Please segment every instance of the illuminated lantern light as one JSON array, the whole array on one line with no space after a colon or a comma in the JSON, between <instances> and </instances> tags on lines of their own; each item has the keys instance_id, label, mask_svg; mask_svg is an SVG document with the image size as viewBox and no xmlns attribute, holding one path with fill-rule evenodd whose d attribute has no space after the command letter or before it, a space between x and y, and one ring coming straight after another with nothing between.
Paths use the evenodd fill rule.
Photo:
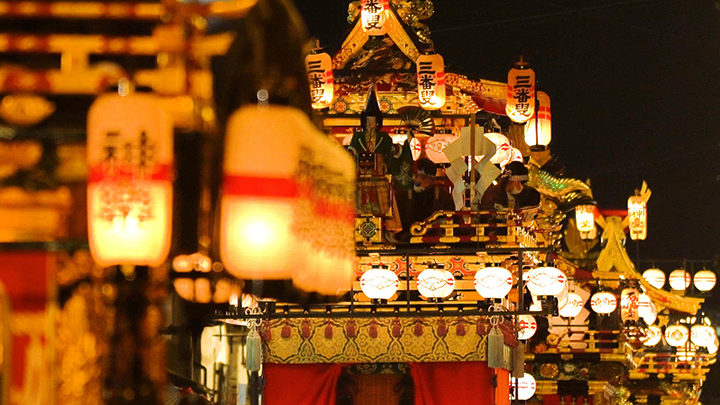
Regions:
<instances>
[{"instance_id":1,"label":"illuminated lantern light","mask_svg":"<svg viewBox=\"0 0 720 405\"><path fill-rule=\"evenodd\" d=\"M542 311L541 305L538 303L534 302L529 306L528 310L534 312L538 312Z\"/></svg>"},{"instance_id":2,"label":"illuminated lantern light","mask_svg":"<svg viewBox=\"0 0 720 405\"><path fill-rule=\"evenodd\" d=\"M698 346L703 347L708 347L713 344L717 336L715 330L712 326L704 325L692 325L690 333L690 339L692 343Z\"/></svg>"},{"instance_id":3,"label":"illuminated lantern light","mask_svg":"<svg viewBox=\"0 0 720 405\"><path fill-rule=\"evenodd\" d=\"M624 288L621 293L621 318L623 322L635 322L639 320L639 291L635 288Z\"/></svg>"},{"instance_id":4,"label":"illuminated lantern light","mask_svg":"<svg viewBox=\"0 0 720 405\"><path fill-rule=\"evenodd\" d=\"M707 270L702 270L696 273L695 273L693 281L696 289L703 292L709 291L713 289L716 283L716 276L714 272Z\"/></svg>"},{"instance_id":5,"label":"illuminated lantern light","mask_svg":"<svg viewBox=\"0 0 720 405\"><path fill-rule=\"evenodd\" d=\"M443 151L446 146L458 139L458 136L451 134L436 134L428 139L425 145L425 153L430 160L436 163L449 163L449 160Z\"/></svg>"},{"instance_id":6,"label":"illuminated lantern light","mask_svg":"<svg viewBox=\"0 0 720 405\"><path fill-rule=\"evenodd\" d=\"M591 298L591 307L596 313L601 314L608 314L613 312L617 307L617 300L614 294L607 292L599 292L594 294Z\"/></svg>"},{"instance_id":7,"label":"illuminated lantern light","mask_svg":"<svg viewBox=\"0 0 720 405\"><path fill-rule=\"evenodd\" d=\"M446 101L445 75L443 58L437 54L430 54L428 55L420 55L416 62L417 66L418 98L420 106L426 110L437 110L443 107Z\"/></svg>"},{"instance_id":8,"label":"illuminated lantern light","mask_svg":"<svg viewBox=\"0 0 720 405\"><path fill-rule=\"evenodd\" d=\"M685 270L681 269L676 269L670 273L669 278L669 283L672 290L680 291L684 290L690 286L691 280L691 276Z\"/></svg>"},{"instance_id":9,"label":"illuminated lantern light","mask_svg":"<svg viewBox=\"0 0 720 405\"><path fill-rule=\"evenodd\" d=\"M559 316L567 318L573 318L577 316L581 311L583 307L584 303L582 297L575 293L569 293L568 296L567 302L559 311Z\"/></svg>"},{"instance_id":10,"label":"illuminated lantern light","mask_svg":"<svg viewBox=\"0 0 720 405\"><path fill-rule=\"evenodd\" d=\"M508 138L500 133L494 132L484 132L484 137L488 139L495 144L496 148L496 152L490 160L491 163L501 165L499 166L503 167L513 159L515 155L513 149L510 145Z\"/></svg>"},{"instance_id":11,"label":"illuminated lantern light","mask_svg":"<svg viewBox=\"0 0 720 405\"><path fill-rule=\"evenodd\" d=\"M643 343L646 346L653 346L657 345L660 341L663 335L662 330L657 326L654 325L647 328L647 333Z\"/></svg>"},{"instance_id":12,"label":"illuminated lantern light","mask_svg":"<svg viewBox=\"0 0 720 405\"><path fill-rule=\"evenodd\" d=\"M534 396L536 389L536 382L533 376L529 374L525 373L524 376L518 379L512 378L510 380L510 398L511 400L515 398L514 392L517 392L517 399L524 401L528 400Z\"/></svg>"},{"instance_id":13,"label":"illuminated lantern light","mask_svg":"<svg viewBox=\"0 0 720 405\"><path fill-rule=\"evenodd\" d=\"M527 287L533 295L540 296L559 296L567 286L567 277L563 272L553 267L539 267L529 271L527 274Z\"/></svg>"},{"instance_id":14,"label":"illuminated lantern light","mask_svg":"<svg viewBox=\"0 0 720 405\"><path fill-rule=\"evenodd\" d=\"M531 338L536 333L538 325L536 319L531 315L528 314L518 315L518 325L519 329L518 334L518 339L522 340L526 340Z\"/></svg>"},{"instance_id":15,"label":"illuminated lantern light","mask_svg":"<svg viewBox=\"0 0 720 405\"><path fill-rule=\"evenodd\" d=\"M540 90L537 94L539 108L536 113L525 125L525 143L529 146L531 151L544 151L550 143L552 139L552 135L550 101L550 97L545 93Z\"/></svg>"},{"instance_id":16,"label":"illuminated lantern light","mask_svg":"<svg viewBox=\"0 0 720 405\"><path fill-rule=\"evenodd\" d=\"M661 290L664 286L666 281L666 277L664 272L659 269L654 268L652 269L647 269L642 275L645 280L652 286Z\"/></svg>"},{"instance_id":17,"label":"illuminated lantern light","mask_svg":"<svg viewBox=\"0 0 720 405\"><path fill-rule=\"evenodd\" d=\"M417 288L419 293L426 298L434 298L436 299L448 297L453 292L455 284L455 278L449 271L438 268L428 268L420 273L417 278Z\"/></svg>"},{"instance_id":18,"label":"illuminated lantern light","mask_svg":"<svg viewBox=\"0 0 720 405\"><path fill-rule=\"evenodd\" d=\"M651 325L656 321L657 317L657 309L654 303L650 302L649 304L649 308L643 317L642 315L641 315L643 319L647 325Z\"/></svg>"},{"instance_id":19,"label":"illuminated lantern light","mask_svg":"<svg viewBox=\"0 0 720 405\"><path fill-rule=\"evenodd\" d=\"M595 228L595 220L594 216L595 206L591 205L579 205L575 207L575 216L576 226L579 232L584 233L588 233L592 232Z\"/></svg>"},{"instance_id":20,"label":"illuminated lantern light","mask_svg":"<svg viewBox=\"0 0 720 405\"><path fill-rule=\"evenodd\" d=\"M415 161L419 159L421 155L422 151L422 146L419 140L415 137L410 139L409 145L411 152L412 157ZM403 145L407 139L408 135L404 134L396 134L391 136L392 140L394 144ZM349 140L348 143L349 146Z\"/></svg>"},{"instance_id":21,"label":"illuminated lantern light","mask_svg":"<svg viewBox=\"0 0 720 405\"><path fill-rule=\"evenodd\" d=\"M512 288L513 282L512 274L507 269L499 267L486 267L476 272L474 279L475 290L483 297L491 299L496 298L503 298L509 293Z\"/></svg>"},{"instance_id":22,"label":"illuminated lantern light","mask_svg":"<svg viewBox=\"0 0 720 405\"><path fill-rule=\"evenodd\" d=\"M310 85L310 90L312 105L313 109L320 109L329 108L332 104L334 93L334 81L331 57L326 53L318 53L317 50L307 56L305 60L308 77Z\"/></svg>"},{"instance_id":23,"label":"illuminated lantern light","mask_svg":"<svg viewBox=\"0 0 720 405\"><path fill-rule=\"evenodd\" d=\"M390 6L389 5L389 0L361 0L361 19L362 29L369 35L382 35L386 34L387 30L386 24Z\"/></svg>"},{"instance_id":24,"label":"illuminated lantern light","mask_svg":"<svg viewBox=\"0 0 720 405\"><path fill-rule=\"evenodd\" d=\"M396 293L399 286L399 279L395 273L387 269L387 265L385 268L379 268L375 267L363 273L360 280L361 289L368 298L375 300L388 300Z\"/></svg>"},{"instance_id":25,"label":"illuminated lantern light","mask_svg":"<svg viewBox=\"0 0 720 405\"><path fill-rule=\"evenodd\" d=\"M536 91L535 86L535 74L533 70L529 68L529 65L521 60L521 61L515 64L514 68L510 70L508 77L506 107L506 115L514 122L520 124L527 122L534 116Z\"/></svg>"},{"instance_id":26,"label":"illuminated lantern light","mask_svg":"<svg viewBox=\"0 0 720 405\"><path fill-rule=\"evenodd\" d=\"M683 325L671 325L666 328L664 336L668 344L676 347L684 345L688 342L689 336L689 332L687 327Z\"/></svg>"},{"instance_id":27,"label":"illuminated lantern light","mask_svg":"<svg viewBox=\"0 0 720 405\"><path fill-rule=\"evenodd\" d=\"M212 262L210 258L200 253L196 253L189 255L179 255L173 259L172 267L175 273L173 283L174 288L180 297L191 302L206 303L228 303L233 294L237 297L241 292L239 286L232 280L225 278L217 279L217 274L211 273L212 267ZM210 281L213 277L217 281ZM182 277L186 275L189 277Z\"/></svg>"},{"instance_id":28,"label":"illuminated lantern light","mask_svg":"<svg viewBox=\"0 0 720 405\"><path fill-rule=\"evenodd\" d=\"M720 346L720 340L716 337L713 342L707 348L709 354L713 355L717 353Z\"/></svg>"},{"instance_id":29,"label":"illuminated lantern light","mask_svg":"<svg viewBox=\"0 0 720 405\"><path fill-rule=\"evenodd\" d=\"M131 94L126 96L114 95L102 95L92 105L88 114L87 148L89 172L87 192L88 227L90 250L95 261L101 266L122 265L139 265L158 266L164 262L169 252L171 231L173 190L172 184L173 160L173 122L160 106L155 96L148 94Z\"/></svg>"},{"instance_id":30,"label":"illuminated lantern light","mask_svg":"<svg viewBox=\"0 0 720 405\"><path fill-rule=\"evenodd\" d=\"M647 235L647 214L646 201L640 196L633 196L628 199L628 212L629 232L632 240L645 240Z\"/></svg>"},{"instance_id":31,"label":"illuminated lantern light","mask_svg":"<svg viewBox=\"0 0 720 405\"><path fill-rule=\"evenodd\" d=\"M680 361L693 361L696 354L696 349L695 351L693 347L688 349L683 347L684 348L678 348L677 353L676 351L677 360Z\"/></svg>"}]
</instances>

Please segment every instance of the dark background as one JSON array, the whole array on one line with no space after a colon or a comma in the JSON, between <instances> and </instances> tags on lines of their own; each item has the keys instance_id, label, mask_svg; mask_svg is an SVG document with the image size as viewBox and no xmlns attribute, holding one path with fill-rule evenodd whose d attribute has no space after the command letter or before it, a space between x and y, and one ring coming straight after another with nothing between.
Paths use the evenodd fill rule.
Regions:
<instances>
[{"instance_id":1,"label":"dark background","mask_svg":"<svg viewBox=\"0 0 720 405\"><path fill-rule=\"evenodd\" d=\"M552 152L565 163L568 177L589 180L600 208L626 208L626 201L645 180L653 192L648 204L648 238L639 245L641 259L716 259L720 254L718 203L720 199L720 102L720 21L719 2L704 0L582 0L435 0L435 15L424 22L430 27L437 52L444 57L447 71L464 74L472 78L506 82L507 73L520 54L530 62L536 73L539 87L551 96L553 120ZM297 0L296 5L307 22L310 33L332 54L338 50L351 27L347 22L348 0Z\"/></svg>"}]
</instances>

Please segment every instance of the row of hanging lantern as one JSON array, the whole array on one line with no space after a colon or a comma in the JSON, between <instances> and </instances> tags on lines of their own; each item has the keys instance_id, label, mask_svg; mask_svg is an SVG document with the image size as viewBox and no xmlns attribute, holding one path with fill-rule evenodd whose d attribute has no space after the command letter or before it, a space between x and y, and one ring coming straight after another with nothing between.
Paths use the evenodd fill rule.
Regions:
<instances>
[{"instance_id":1,"label":"row of hanging lantern","mask_svg":"<svg viewBox=\"0 0 720 405\"><path fill-rule=\"evenodd\" d=\"M712 290L716 283L716 274L712 271L706 269L696 272L692 277L688 272L683 269L677 269L672 271L667 279L670 288L675 291L683 291L690 287L691 282L698 291L705 292ZM663 270L655 268L651 268L644 271L642 275L647 282L654 287L660 289L664 288L666 281L666 276Z\"/></svg>"},{"instance_id":2,"label":"row of hanging lantern","mask_svg":"<svg viewBox=\"0 0 720 405\"><path fill-rule=\"evenodd\" d=\"M656 346L664 339L667 345L678 348L685 347L695 350L698 348L702 348L710 354L717 354L718 346L718 338L715 328L710 325L705 323L688 326L678 323L665 326L664 330L660 326L652 325L648 327L643 343L646 346Z\"/></svg>"},{"instance_id":3,"label":"row of hanging lantern","mask_svg":"<svg viewBox=\"0 0 720 405\"><path fill-rule=\"evenodd\" d=\"M645 240L647 235L647 212L646 199L641 196L633 196L628 199L628 223L629 233L632 240ZM597 234L595 223L595 218L597 214L596 206L587 204L589 205L579 205L575 207L575 221L577 230L579 231L582 239L594 239Z\"/></svg>"}]
</instances>

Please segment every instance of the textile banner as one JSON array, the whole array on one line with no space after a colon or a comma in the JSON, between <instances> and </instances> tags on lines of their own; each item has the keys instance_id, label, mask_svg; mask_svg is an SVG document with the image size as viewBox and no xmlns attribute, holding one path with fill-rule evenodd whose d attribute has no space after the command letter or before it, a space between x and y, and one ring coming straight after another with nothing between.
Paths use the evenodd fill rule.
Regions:
<instances>
[{"instance_id":1,"label":"textile banner","mask_svg":"<svg viewBox=\"0 0 720 405\"><path fill-rule=\"evenodd\" d=\"M336 401L338 380L342 372L342 366L338 364L297 364L291 365L265 364L262 369L266 380L263 396L265 405L335 405Z\"/></svg>"},{"instance_id":2,"label":"textile banner","mask_svg":"<svg viewBox=\"0 0 720 405\"><path fill-rule=\"evenodd\" d=\"M483 362L440 362L438 363L410 363L410 372L414 382L415 392L415 405L449 405L453 404L480 405L490 404L509 405L508 382L508 372L500 371L497 380L497 388L493 388L492 380L495 372Z\"/></svg>"}]
</instances>

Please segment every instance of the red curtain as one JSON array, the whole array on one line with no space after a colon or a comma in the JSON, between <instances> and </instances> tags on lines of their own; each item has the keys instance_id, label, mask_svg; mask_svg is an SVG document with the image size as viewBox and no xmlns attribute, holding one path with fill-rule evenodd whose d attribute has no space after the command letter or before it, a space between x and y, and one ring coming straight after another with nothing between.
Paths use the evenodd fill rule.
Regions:
<instances>
[{"instance_id":1,"label":"red curtain","mask_svg":"<svg viewBox=\"0 0 720 405\"><path fill-rule=\"evenodd\" d=\"M497 389L492 386L493 369L488 368L486 362L442 362L438 363L410 363L410 371L414 382L415 396L415 405L455 405L459 404L470 405L476 404L481 405L505 405L509 404L508 389L508 373L504 370L499 370L497 381L499 385Z\"/></svg>"},{"instance_id":2,"label":"red curtain","mask_svg":"<svg viewBox=\"0 0 720 405\"><path fill-rule=\"evenodd\" d=\"M342 366L338 364L295 364L291 365L281 364L263 364L263 373L265 377L264 397L265 405L336 405L337 386L338 380L342 372Z\"/></svg>"}]
</instances>

